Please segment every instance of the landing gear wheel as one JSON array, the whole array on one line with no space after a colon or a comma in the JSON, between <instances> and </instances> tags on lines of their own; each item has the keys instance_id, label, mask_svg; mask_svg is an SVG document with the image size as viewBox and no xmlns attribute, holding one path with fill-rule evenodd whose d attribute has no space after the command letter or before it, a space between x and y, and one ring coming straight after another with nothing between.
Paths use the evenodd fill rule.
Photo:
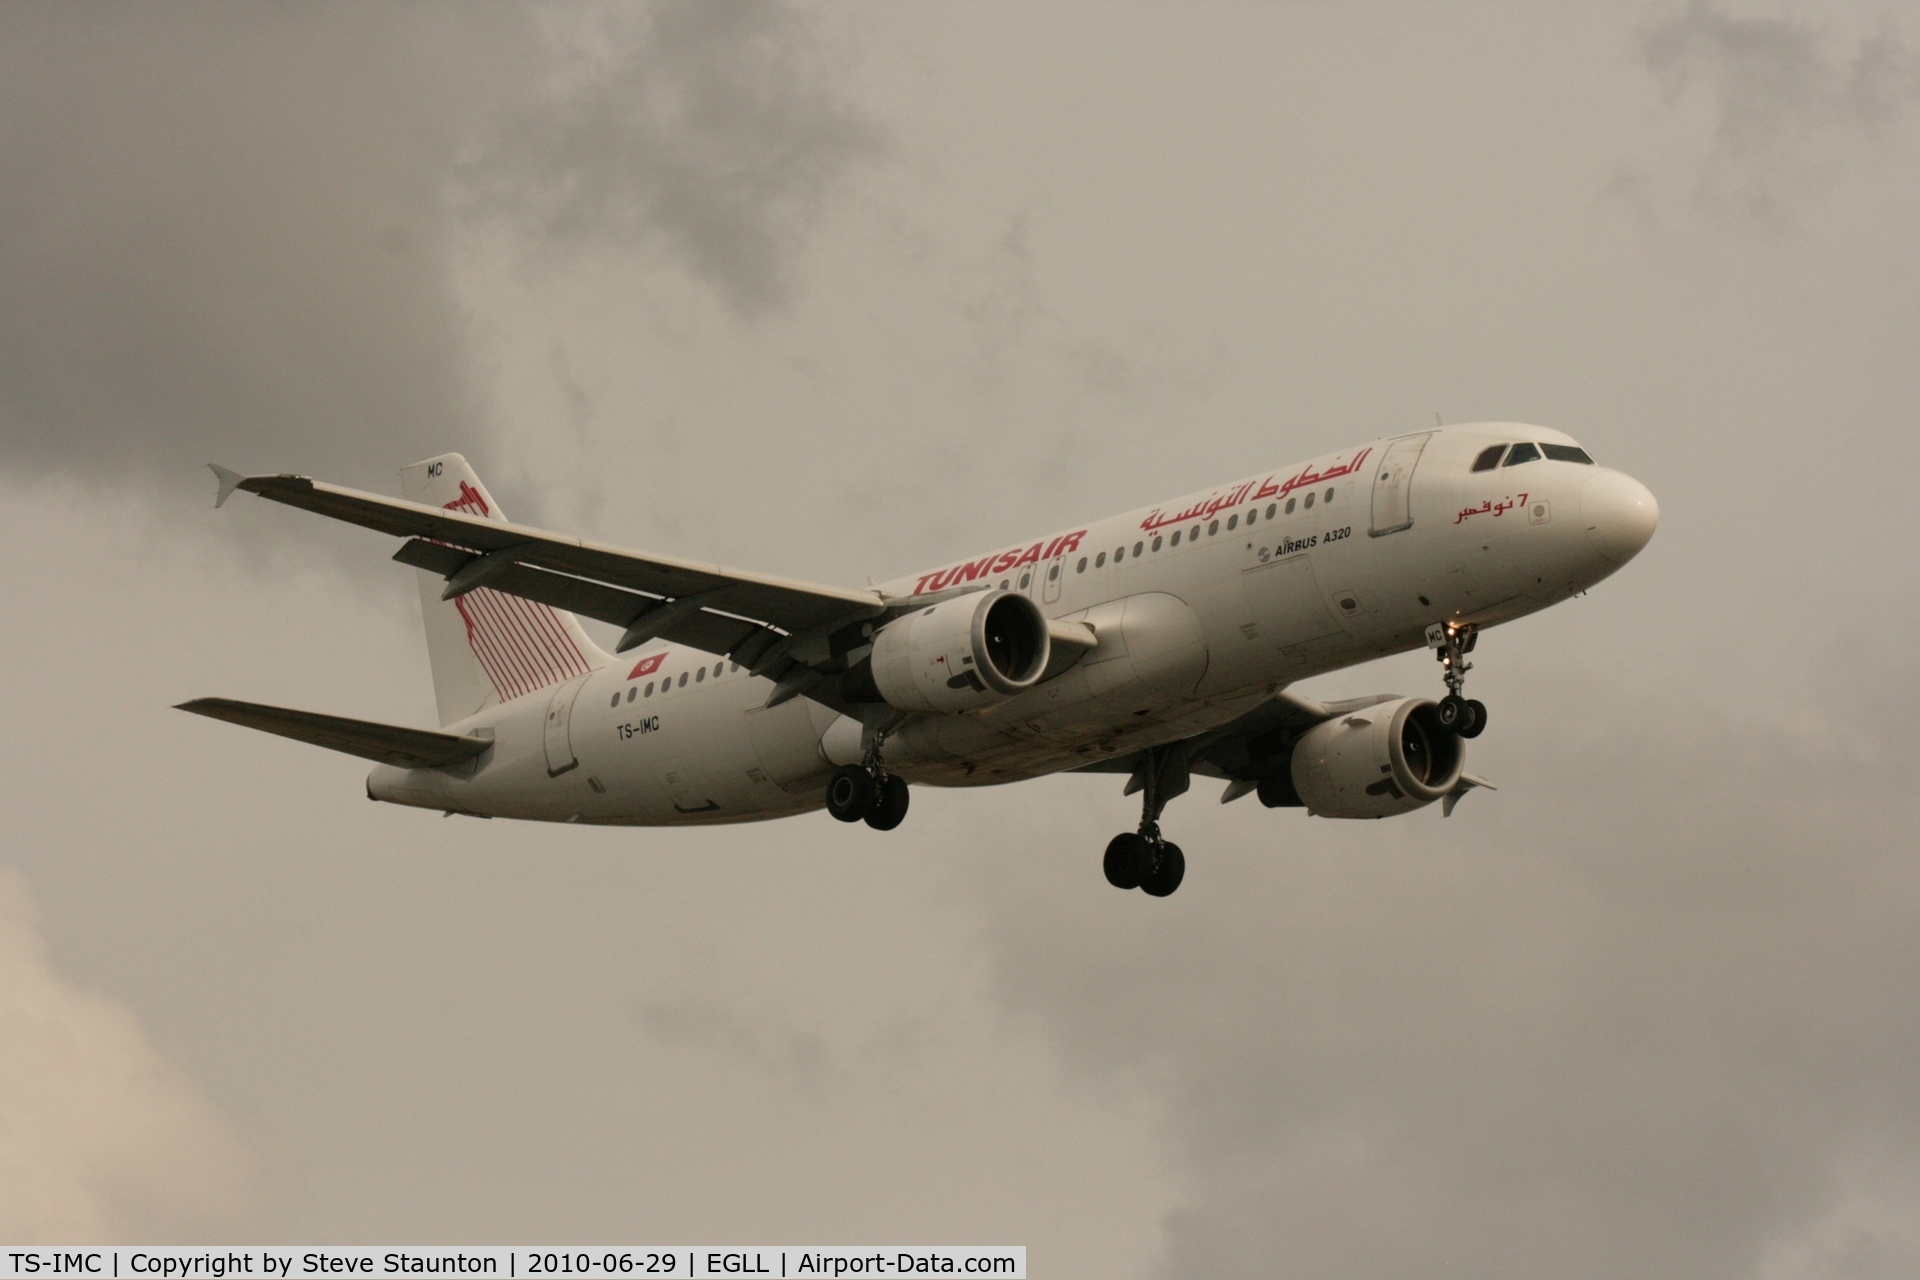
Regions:
<instances>
[{"instance_id":1,"label":"landing gear wheel","mask_svg":"<svg viewBox=\"0 0 1920 1280\"><path fill-rule=\"evenodd\" d=\"M1442 727L1461 736L1472 736L1474 720L1473 709L1469 702L1456 694L1448 694L1439 701L1436 710L1437 719Z\"/></svg>"},{"instance_id":2,"label":"landing gear wheel","mask_svg":"<svg viewBox=\"0 0 1920 1280\"><path fill-rule=\"evenodd\" d=\"M1176 891L1184 878L1185 864L1183 852L1178 846L1170 842L1164 842L1160 847L1156 865L1141 881L1140 886L1143 892L1156 897L1167 897Z\"/></svg>"},{"instance_id":3,"label":"landing gear wheel","mask_svg":"<svg viewBox=\"0 0 1920 1280\"><path fill-rule=\"evenodd\" d=\"M878 796L878 786L871 773L859 765L846 765L836 770L828 783L826 801L828 810L833 817L843 822L851 823L860 821L872 811Z\"/></svg>"},{"instance_id":4,"label":"landing gear wheel","mask_svg":"<svg viewBox=\"0 0 1920 1280\"><path fill-rule=\"evenodd\" d=\"M1466 704L1471 714L1470 724L1456 731L1462 738L1476 738L1484 730L1487 720L1487 711L1484 703L1476 699L1469 699Z\"/></svg>"},{"instance_id":5,"label":"landing gear wheel","mask_svg":"<svg viewBox=\"0 0 1920 1280\"><path fill-rule=\"evenodd\" d=\"M879 784L877 797L871 809L865 816L865 823L878 831L892 830L900 825L907 813L910 799L908 784L899 776L890 774Z\"/></svg>"},{"instance_id":6,"label":"landing gear wheel","mask_svg":"<svg viewBox=\"0 0 1920 1280\"><path fill-rule=\"evenodd\" d=\"M1144 837L1133 833L1124 833L1113 838L1107 847L1104 857L1104 871L1109 883L1118 889L1130 890L1141 886L1143 876L1152 866L1152 847Z\"/></svg>"}]
</instances>

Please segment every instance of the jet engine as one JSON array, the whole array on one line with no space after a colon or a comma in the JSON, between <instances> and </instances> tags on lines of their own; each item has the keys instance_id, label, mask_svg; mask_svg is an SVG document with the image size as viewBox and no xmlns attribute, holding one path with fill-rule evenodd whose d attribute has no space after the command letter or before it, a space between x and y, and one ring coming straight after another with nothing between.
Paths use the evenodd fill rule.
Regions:
<instances>
[{"instance_id":1,"label":"jet engine","mask_svg":"<svg viewBox=\"0 0 1920 1280\"><path fill-rule=\"evenodd\" d=\"M871 665L873 680L884 700L898 709L917 712L957 713L994 704L1037 684L1048 664L1051 651L1047 620L1030 598L1004 590L970 593L924 608L888 624L874 635Z\"/></svg>"},{"instance_id":2,"label":"jet engine","mask_svg":"<svg viewBox=\"0 0 1920 1280\"><path fill-rule=\"evenodd\" d=\"M1408 698L1378 704L1320 723L1294 744L1289 775L1295 792L1313 815L1342 818L1379 818L1409 812L1444 797L1460 780L1464 763L1463 740L1439 724L1436 703L1426 699Z\"/></svg>"}]
</instances>

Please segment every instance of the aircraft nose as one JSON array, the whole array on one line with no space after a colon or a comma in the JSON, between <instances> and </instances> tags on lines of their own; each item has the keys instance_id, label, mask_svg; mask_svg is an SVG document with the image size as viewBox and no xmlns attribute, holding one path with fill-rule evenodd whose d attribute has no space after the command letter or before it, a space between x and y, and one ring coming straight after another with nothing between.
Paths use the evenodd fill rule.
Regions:
<instances>
[{"instance_id":1,"label":"aircraft nose","mask_svg":"<svg viewBox=\"0 0 1920 1280\"><path fill-rule=\"evenodd\" d=\"M1581 510L1589 540L1601 556L1616 564L1624 564L1639 552L1653 536L1659 519L1658 504L1651 492L1636 479L1618 471L1602 470L1586 480L1581 491Z\"/></svg>"}]
</instances>

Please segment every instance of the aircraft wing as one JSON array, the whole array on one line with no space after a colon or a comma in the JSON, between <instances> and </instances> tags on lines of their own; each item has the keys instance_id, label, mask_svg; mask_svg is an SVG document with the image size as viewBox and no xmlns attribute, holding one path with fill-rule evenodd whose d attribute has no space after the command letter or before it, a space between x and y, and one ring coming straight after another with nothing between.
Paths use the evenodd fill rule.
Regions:
<instances>
[{"instance_id":1,"label":"aircraft wing","mask_svg":"<svg viewBox=\"0 0 1920 1280\"><path fill-rule=\"evenodd\" d=\"M1163 758L1160 764L1162 793L1179 794L1187 790L1187 774L1198 774L1228 781L1220 801L1225 804L1255 791L1259 778L1285 757L1297 739L1322 722L1398 698L1397 694L1383 694L1323 703L1284 691L1225 725L1175 744L1184 749L1171 762ZM1124 794L1130 795L1144 788L1150 755L1138 750L1082 766L1072 772L1132 774ZM1460 799L1474 788L1497 789L1489 780L1464 773L1455 787L1444 797L1443 816L1450 816Z\"/></svg>"},{"instance_id":2,"label":"aircraft wing","mask_svg":"<svg viewBox=\"0 0 1920 1280\"><path fill-rule=\"evenodd\" d=\"M1190 771L1207 776L1236 780L1256 776L1263 761L1285 756L1295 739L1323 721L1393 699L1396 695L1377 695L1328 703L1323 703L1284 691L1227 724L1184 741ZM1115 756L1072 770L1089 773L1135 773L1147 753L1138 751Z\"/></svg>"},{"instance_id":3,"label":"aircraft wing","mask_svg":"<svg viewBox=\"0 0 1920 1280\"><path fill-rule=\"evenodd\" d=\"M444 767L477 757L492 745L491 739L459 736L221 698L201 698L178 704L176 708L387 764L410 768Z\"/></svg>"},{"instance_id":4,"label":"aircraft wing","mask_svg":"<svg viewBox=\"0 0 1920 1280\"><path fill-rule=\"evenodd\" d=\"M890 603L877 591L840 588L637 551L405 500L367 493L291 475L245 477L214 466L221 485L220 503L236 488L292 506L407 539L393 559L448 577L448 598L482 586L624 627L619 652L657 637L726 656L760 671L780 662L797 637L888 613Z\"/></svg>"}]
</instances>

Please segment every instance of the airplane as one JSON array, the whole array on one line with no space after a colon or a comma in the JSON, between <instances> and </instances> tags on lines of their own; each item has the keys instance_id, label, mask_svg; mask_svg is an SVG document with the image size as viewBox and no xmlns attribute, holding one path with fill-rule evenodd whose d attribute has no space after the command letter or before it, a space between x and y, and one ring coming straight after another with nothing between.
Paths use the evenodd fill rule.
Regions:
<instances>
[{"instance_id":1,"label":"airplane","mask_svg":"<svg viewBox=\"0 0 1920 1280\"><path fill-rule=\"evenodd\" d=\"M1537 426L1490 421L1393 436L862 589L820 584L631 550L510 522L462 455L449 453L404 468L399 500L290 475L244 476L214 464L218 508L238 490L405 539L393 559L416 570L441 730L421 730L212 697L179 708L370 759L369 799L462 815L605 825L672 826L758 821L816 811L885 831L903 823L912 785L990 786L1071 771L1125 776L1125 795L1142 795L1140 824L1108 842L1102 868L1113 887L1165 898L1183 882L1185 853L1160 831L1164 808L1199 776L1223 780L1222 803L1245 797L1327 818L1382 819L1441 802L1444 815L1485 780L1465 771L1465 743L1485 730L1488 710L1464 690L1479 632L1581 594L1631 560L1651 539L1660 516L1654 495L1631 475L1598 465L1570 435ZM1290 691L1298 681L1422 646L1435 651L1446 692L1438 700L1391 693L1324 703ZM623 629L611 654L587 636L579 615Z\"/></svg>"}]
</instances>

